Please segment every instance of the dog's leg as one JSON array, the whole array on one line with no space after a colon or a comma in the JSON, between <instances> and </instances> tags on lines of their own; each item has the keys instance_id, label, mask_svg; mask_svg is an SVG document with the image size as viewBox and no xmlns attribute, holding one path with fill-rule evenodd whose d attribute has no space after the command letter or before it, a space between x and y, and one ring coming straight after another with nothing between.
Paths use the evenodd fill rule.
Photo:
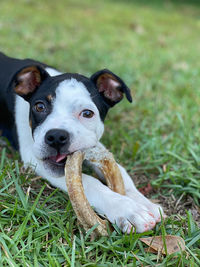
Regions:
<instances>
[{"instance_id":1,"label":"dog's leg","mask_svg":"<svg viewBox=\"0 0 200 267\"><path fill-rule=\"evenodd\" d=\"M137 190L133 182L133 181L126 171L122 166L118 164L118 166L121 172L125 187L126 195L135 201L136 203L144 205L149 214L155 219L155 222L160 222L161 220L161 213L164 219L165 217L165 215L161 206L153 203L149 200L142 194Z\"/></svg>"},{"instance_id":2,"label":"dog's leg","mask_svg":"<svg viewBox=\"0 0 200 267\"><path fill-rule=\"evenodd\" d=\"M114 192L104 185L98 180L90 176L83 174L82 178L85 194L91 206L93 206L98 213L106 216L111 223L116 223L121 230L129 233L132 227L135 227L137 232L143 232L147 231L151 229L155 226L156 222L160 221L160 212L163 213L161 207L151 202L142 195L135 187L131 179L125 171L121 166L119 166L125 183L125 188L128 195L124 196Z\"/></svg>"},{"instance_id":3,"label":"dog's leg","mask_svg":"<svg viewBox=\"0 0 200 267\"><path fill-rule=\"evenodd\" d=\"M161 220L161 213L164 219L165 217L161 206L153 203L140 193L136 188L131 178L126 171L122 166L118 165L119 168L121 172L125 187L126 195L127 197L131 199L134 204L131 213L133 212L133 209L137 209L136 210L135 214L130 218L132 218L131 222L135 225L138 232L142 232L155 226L155 224ZM87 162L95 171L101 181L105 181L104 177L100 170L91 163ZM116 210L117 207L112 209L110 217L115 217L115 215L113 214ZM121 204L124 205L124 209L126 209L126 205L127 204L123 203ZM125 201L125 199L120 201ZM121 206L119 203L119 207ZM145 224L143 223L145 220ZM100 212L99 209L98 212ZM117 213L116 216L118 216ZM109 219L108 215L107 216Z\"/></svg>"},{"instance_id":4,"label":"dog's leg","mask_svg":"<svg viewBox=\"0 0 200 267\"><path fill-rule=\"evenodd\" d=\"M156 222L155 213L155 209L154 204L149 201L141 195L127 177L125 179L125 185L128 196L124 196L114 192L104 185L97 179L88 175L82 174L82 180L85 194L91 206L93 206L98 213L105 216L111 223L116 223L119 228L124 232L130 233L132 227L136 228L136 232L142 232L147 231L151 229L155 226ZM50 181L53 185L60 188L65 191L67 191L67 187L65 182L65 178L60 178L54 179ZM159 207L156 206L156 211L159 217ZM125 176L123 172L123 178Z\"/></svg>"}]
</instances>

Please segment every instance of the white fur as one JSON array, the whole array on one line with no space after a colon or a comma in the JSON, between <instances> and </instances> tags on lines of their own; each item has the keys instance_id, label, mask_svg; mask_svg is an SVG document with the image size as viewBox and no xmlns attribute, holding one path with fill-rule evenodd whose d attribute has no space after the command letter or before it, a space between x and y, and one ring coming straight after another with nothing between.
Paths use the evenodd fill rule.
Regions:
<instances>
[{"instance_id":1,"label":"white fur","mask_svg":"<svg viewBox=\"0 0 200 267\"><path fill-rule=\"evenodd\" d=\"M45 149L44 136L46 132L52 128L61 128L67 130L71 135L72 141L69 149L71 152L96 145L101 137L103 132L103 125L100 119L98 110L92 101L88 92L83 84L73 79L61 82L56 90L56 97L53 103L53 110L45 121L35 131L33 140L31 129L29 125L29 104L20 97L16 96L16 122L19 141L20 151L22 159L26 165L30 164L35 166L37 173L49 181L53 185L67 192L67 189L64 176L60 177L56 177L44 167L42 160L41 160L45 153ZM151 229L155 226L156 222L160 221L160 212L163 214L162 208L146 199L135 187L132 180L123 167L119 166L125 185L126 197L112 191L98 180L93 177L83 174L82 179L86 196L90 204L95 208L98 213L107 217L111 223L116 223L123 232L130 232L132 227L136 227L136 232L143 232ZM78 118L82 109L91 109L95 114L94 118L89 119ZM55 75L59 73L55 70L48 68L50 75ZM74 90L69 90L72 86Z\"/></svg>"},{"instance_id":2,"label":"white fur","mask_svg":"<svg viewBox=\"0 0 200 267\"><path fill-rule=\"evenodd\" d=\"M46 70L48 72L50 76L54 76L62 74L62 73L55 69L48 67L44 70Z\"/></svg>"}]
</instances>

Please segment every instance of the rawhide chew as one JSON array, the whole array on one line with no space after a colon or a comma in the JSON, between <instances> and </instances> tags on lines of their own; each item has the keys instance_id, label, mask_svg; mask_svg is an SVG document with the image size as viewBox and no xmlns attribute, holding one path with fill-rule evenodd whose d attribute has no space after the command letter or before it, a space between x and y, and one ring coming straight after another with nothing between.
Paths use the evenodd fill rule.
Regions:
<instances>
[{"instance_id":1,"label":"rawhide chew","mask_svg":"<svg viewBox=\"0 0 200 267\"><path fill-rule=\"evenodd\" d=\"M108 187L115 192L116 192L122 195L125 195L125 191L124 184L119 168L114 158L112 153L107 150L104 146L99 143L98 145L92 148L88 149L84 151L84 159L88 160L90 162L94 165L99 169L100 169L104 176L106 180Z\"/></svg>"},{"instance_id":2,"label":"rawhide chew","mask_svg":"<svg viewBox=\"0 0 200 267\"><path fill-rule=\"evenodd\" d=\"M100 169L104 176L110 189L121 194L125 194L124 184L118 167L114 159L112 154L105 149L102 145L98 145L100 146L84 151L85 152L78 151L69 156L68 156L65 167L65 173L66 181L68 189L68 194L74 210L77 216L77 218L83 226L86 231L96 224L98 224L93 233L97 236L104 236L108 235L107 228L107 221L100 218L94 211L91 207L84 193L82 182L82 163L84 159L88 160L93 164Z\"/></svg>"}]
</instances>

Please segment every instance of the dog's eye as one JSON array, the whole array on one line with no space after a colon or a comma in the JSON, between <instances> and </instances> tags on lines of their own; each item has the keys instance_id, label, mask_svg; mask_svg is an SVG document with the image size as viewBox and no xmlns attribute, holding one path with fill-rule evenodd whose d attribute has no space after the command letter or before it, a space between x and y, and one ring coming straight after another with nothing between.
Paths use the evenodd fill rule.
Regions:
<instances>
[{"instance_id":1,"label":"dog's eye","mask_svg":"<svg viewBox=\"0 0 200 267\"><path fill-rule=\"evenodd\" d=\"M92 118L94 116L94 112L90 110L85 110L87 109L83 110L80 114L82 117L87 118Z\"/></svg>"},{"instance_id":2,"label":"dog's eye","mask_svg":"<svg viewBox=\"0 0 200 267\"><path fill-rule=\"evenodd\" d=\"M37 112L44 112L46 108L44 104L45 103L39 102L37 103L36 103L34 107Z\"/></svg>"}]
</instances>

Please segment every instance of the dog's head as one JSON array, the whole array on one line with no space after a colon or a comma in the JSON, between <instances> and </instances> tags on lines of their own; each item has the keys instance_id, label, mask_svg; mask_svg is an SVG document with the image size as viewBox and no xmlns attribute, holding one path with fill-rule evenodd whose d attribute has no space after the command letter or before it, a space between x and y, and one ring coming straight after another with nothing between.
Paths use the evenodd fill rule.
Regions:
<instances>
[{"instance_id":1,"label":"dog's head","mask_svg":"<svg viewBox=\"0 0 200 267\"><path fill-rule=\"evenodd\" d=\"M76 151L95 146L103 134L104 127L103 122L109 108L122 100L124 93L130 102L132 101L130 91L123 81L117 76L108 70L102 70L95 73L90 78L77 74L67 73L52 77L40 66L32 66L23 69L17 74L13 82L15 93L24 98L30 105L30 112L29 116L30 126L32 130L33 142L33 151L34 155L38 160L42 161L44 166L56 177L63 175L65 162L68 155Z\"/></svg>"}]
</instances>

